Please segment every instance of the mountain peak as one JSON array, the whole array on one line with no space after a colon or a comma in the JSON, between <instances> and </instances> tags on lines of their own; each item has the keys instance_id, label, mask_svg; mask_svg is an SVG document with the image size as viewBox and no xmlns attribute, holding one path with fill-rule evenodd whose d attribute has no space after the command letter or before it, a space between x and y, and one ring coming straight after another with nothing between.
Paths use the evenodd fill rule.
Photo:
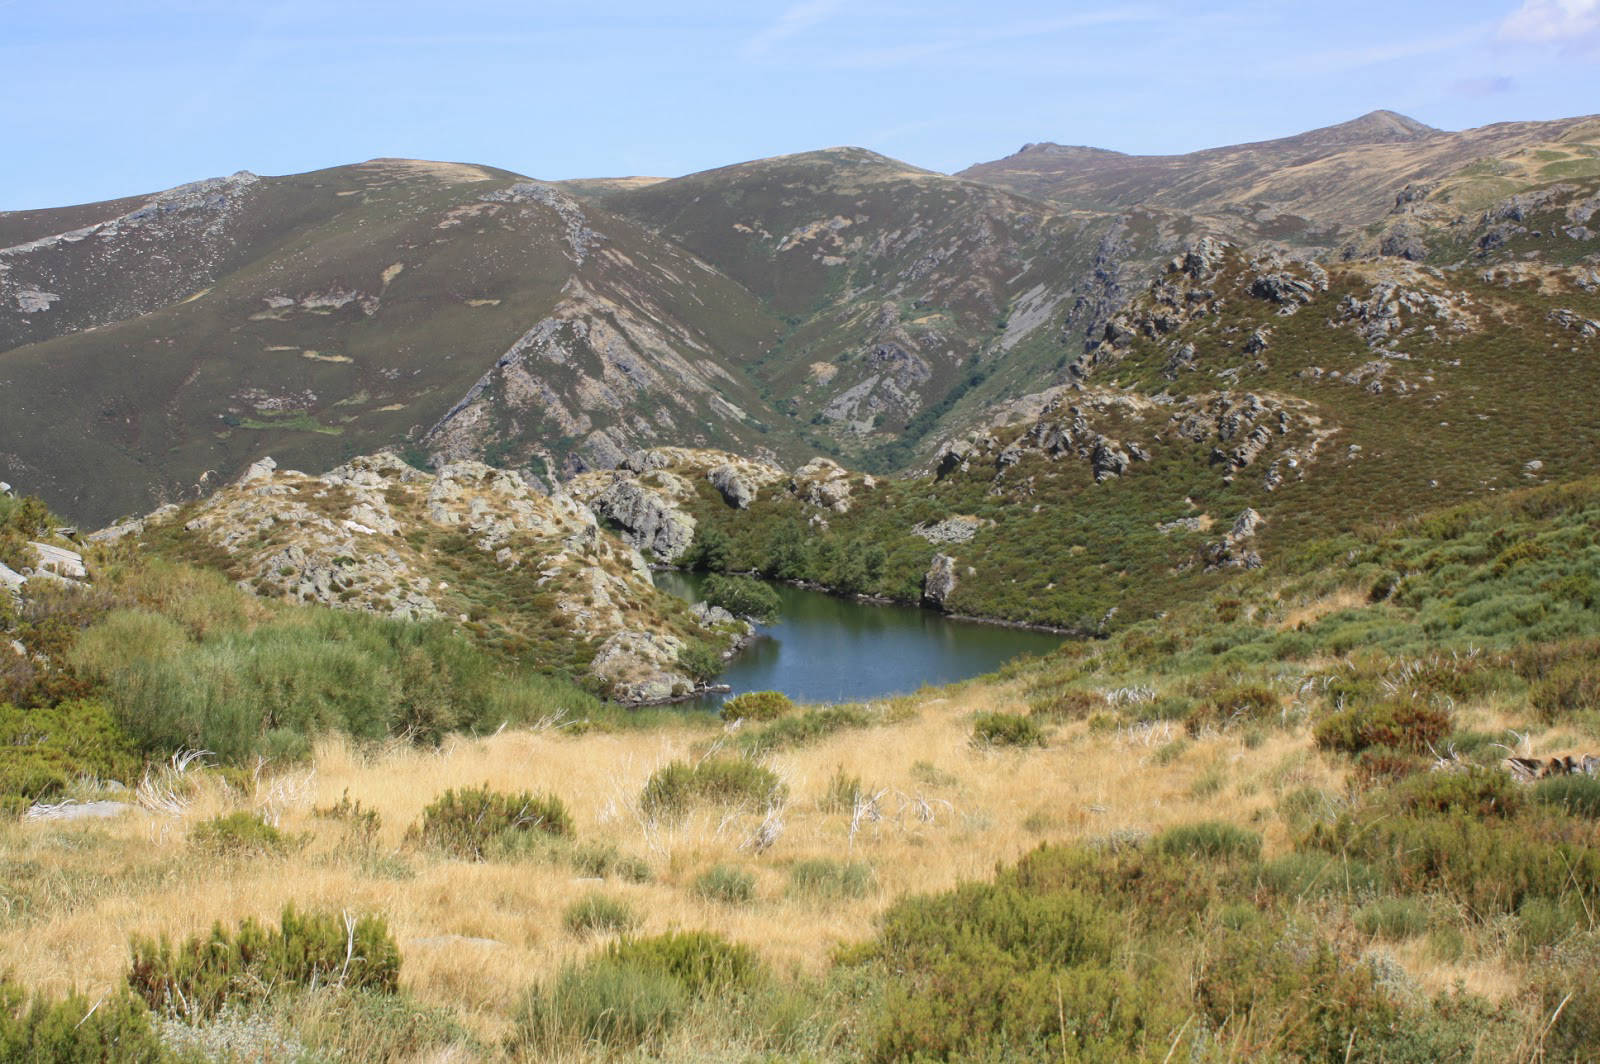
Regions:
<instances>
[{"instance_id":1,"label":"mountain peak","mask_svg":"<svg viewBox=\"0 0 1600 1064\"><path fill-rule=\"evenodd\" d=\"M1316 129L1285 139L1309 146L1327 146L1332 147L1361 144L1406 142L1427 139L1445 132L1412 118L1389 110L1375 110L1352 120Z\"/></svg>"}]
</instances>

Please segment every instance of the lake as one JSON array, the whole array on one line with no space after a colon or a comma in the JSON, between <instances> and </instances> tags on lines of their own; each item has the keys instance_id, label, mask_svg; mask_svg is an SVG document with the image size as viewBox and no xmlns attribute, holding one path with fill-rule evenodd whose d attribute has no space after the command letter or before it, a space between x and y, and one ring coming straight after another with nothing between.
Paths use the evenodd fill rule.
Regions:
<instances>
[{"instance_id":1,"label":"lake","mask_svg":"<svg viewBox=\"0 0 1600 1064\"><path fill-rule=\"evenodd\" d=\"M906 606L870 604L772 582L781 602L781 616L775 624L759 627L756 638L732 660L717 682L729 685L733 694L756 690L777 690L800 702L852 702L914 691L923 685L948 683L989 672L1022 653L1045 654L1061 645L1064 635L954 619L935 611ZM657 588L693 603L705 574L666 571L654 573ZM684 705L715 709L727 695L706 695Z\"/></svg>"}]
</instances>

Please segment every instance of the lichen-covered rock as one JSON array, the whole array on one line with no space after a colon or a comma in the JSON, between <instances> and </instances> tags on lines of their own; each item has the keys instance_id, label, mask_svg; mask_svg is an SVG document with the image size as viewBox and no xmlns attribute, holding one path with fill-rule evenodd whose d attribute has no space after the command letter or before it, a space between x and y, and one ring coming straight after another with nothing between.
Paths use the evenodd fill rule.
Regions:
<instances>
[{"instance_id":1,"label":"lichen-covered rock","mask_svg":"<svg viewBox=\"0 0 1600 1064\"><path fill-rule=\"evenodd\" d=\"M664 701L689 694L695 685L691 679L674 668L685 643L672 635L624 629L609 636L597 651L590 667L591 673L607 684L612 697L619 701L638 704Z\"/></svg>"},{"instance_id":2,"label":"lichen-covered rock","mask_svg":"<svg viewBox=\"0 0 1600 1064\"><path fill-rule=\"evenodd\" d=\"M642 551L648 550L661 561L670 564L680 558L693 542L696 523L691 515L679 509L667 498L629 478L620 477L588 503L595 513L619 526L624 540Z\"/></svg>"},{"instance_id":3,"label":"lichen-covered rock","mask_svg":"<svg viewBox=\"0 0 1600 1064\"><path fill-rule=\"evenodd\" d=\"M792 480L792 490L806 503L841 514L849 512L852 498L852 485L847 471L837 463L829 459L818 457L808 462L797 470Z\"/></svg>"},{"instance_id":4,"label":"lichen-covered rock","mask_svg":"<svg viewBox=\"0 0 1600 1064\"><path fill-rule=\"evenodd\" d=\"M966 542L972 539L984 526L985 522L978 517L957 515L932 524L918 524L911 529L912 533L937 545Z\"/></svg>"},{"instance_id":5,"label":"lichen-covered rock","mask_svg":"<svg viewBox=\"0 0 1600 1064\"><path fill-rule=\"evenodd\" d=\"M939 552L934 556L923 580L923 599L925 603L944 609L949 598L957 588L957 578L955 570L955 558Z\"/></svg>"},{"instance_id":6,"label":"lichen-covered rock","mask_svg":"<svg viewBox=\"0 0 1600 1064\"><path fill-rule=\"evenodd\" d=\"M725 463L710 470L707 475L708 480L718 491L728 504L739 509L746 509L755 498L757 493L756 486L742 474L740 470L730 463Z\"/></svg>"},{"instance_id":7,"label":"lichen-covered rock","mask_svg":"<svg viewBox=\"0 0 1600 1064\"><path fill-rule=\"evenodd\" d=\"M567 494L543 495L516 473L469 461L448 464L432 475L416 470L392 455L360 457L320 477L278 468L269 458L254 464L240 480L185 510L182 532L230 555L234 577L248 590L301 602L370 611L402 619L466 619L482 611L484 580L497 587L515 582L522 601L536 603L534 624L548 641L552 620L563 634L553 638L579 661L592 657L582 646L595 647L590 671L628 702L677 697L689 680L673 670L685 636L701 630L668 607L639 552L601 529L592 510ZM693 522L663 534L659 520L650 537L682 550L692 538ZM475 599L454 585L459 576L479 581ZM495 623L520 624L515 618L497 618ZM170 521L170 514L145 519Z\"/></svg>"}]
</instances>

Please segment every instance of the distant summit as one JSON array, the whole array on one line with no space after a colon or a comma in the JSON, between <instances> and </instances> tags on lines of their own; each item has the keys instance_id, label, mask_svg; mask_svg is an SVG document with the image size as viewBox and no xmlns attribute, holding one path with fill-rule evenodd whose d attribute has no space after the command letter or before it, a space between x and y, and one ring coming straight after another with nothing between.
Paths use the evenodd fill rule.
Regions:
<instances>
[{"instance_id":1,"label":"distant summit","mask_svg":"<svg viewBox=\"0 0 1600 1064\"><path fill-rule=\"evenodd\" d=\"M1351 120L1290 136L1171 155L1134 155L1093 147L1034 142L1008 157L967 167L958 176L1080 209L1121 210L1135 206L1158 207L1215 216L1259 213L1263 204L1274 217L1293 216L1287 224L1274 221L1276 236L1325 242L1335 228L1368 225L1382 218L1404 186L1441 179L1478 159L1513 152L1530 143L1558 140L1586 119L1501 124L1458 132L1440 130L1395 111L1377 110Z\"/></svg>"}]
</instances>

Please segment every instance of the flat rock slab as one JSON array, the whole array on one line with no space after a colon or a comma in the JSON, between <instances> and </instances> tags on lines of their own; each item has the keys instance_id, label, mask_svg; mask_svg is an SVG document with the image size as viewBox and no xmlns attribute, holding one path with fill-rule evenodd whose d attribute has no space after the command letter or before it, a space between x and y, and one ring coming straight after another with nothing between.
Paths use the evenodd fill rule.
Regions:
<instances>
[{"instance_id":1,"label":"flat rock slab","mask_svg":"<svg viewBox=\"0 0 1600 1064\"><path fill-rule=\"evenodd\" d=\"M134 810L135 806L128 803L106 800L86 802L69 801L53 805L35 805L28 810L23 819L29 821L65 821L116 818Z\"/></svg>"}]
</instances>

